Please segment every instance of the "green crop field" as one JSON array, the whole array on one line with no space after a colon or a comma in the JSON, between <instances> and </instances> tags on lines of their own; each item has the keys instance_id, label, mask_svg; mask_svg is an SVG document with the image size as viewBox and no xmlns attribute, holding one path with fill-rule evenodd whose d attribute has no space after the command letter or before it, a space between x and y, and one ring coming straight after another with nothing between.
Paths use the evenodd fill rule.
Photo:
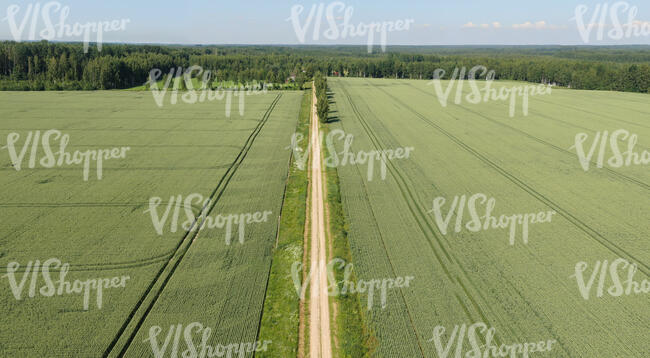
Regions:
<instances>
[{"instance_id":1,"label":"green crop field","mask_svg":"<svg viewBox=\"0 0 650 358\"><path fill-rule=\"evenodd\" d=\"M273 92L245 97L244 116L239 115L239 100L233 100L231 116L226 116L225 101L157 106L150 92L102 91L94 92L0 92L0 158L0 218L0 263L3 288L0 292L1 356L39 357L102 356L151 356L152 346L147 340L151 326L163 327L158 339L161 347L170 326L199 322L212 330L209 345L256 342L286 180L290 151L286 149L297 122L302 92ZM188 209L196 215L202 210L202 202L180 208L179 228L172 230L172 213L158 236L148 212L150 197L161 197L160 217L170 199L197 193L210 200L208 216L270 211L267 221L246 226L243 244L235 227L231 245L225 245L225 229L211 228L189 233L180 226ZM129 276L123 288L104 289L102 308L95 306L96 294L91 293L89 309L84 311L83 295L30 296L31 275L23 275L28 262L38 260L42 263L53 257L70 264L66 281ZM42 135L52 128L70 136L67 151L130 147L124 158L104 160L101 181L96 174L96 163L91 163L88 178L84 180L83 165L45 167L40 165L44 150L37 145L34 165L30 165L31 145L23 146L30 133ZM20 301L14 297L7 277L8 263L19 262L16 280L26 279ZM25 149L21 170L17 171L6 146L12 132L20 135L15 146L18 155ZM36 283L37 290L44 284L39 272ZM58 150L58 142L51 137L52 150ZM58 272L51 270L52 277L58 279Z\"/></svg>"},{"instance_id":2,"label":"green crop field","mask_svg":"<svg viewBox=\"0 0 650 358\"><path fill-rule=\"evenodd\" d=\"M506 344L556 340L551 352L531 355L554 357L644 357L649 355L647 337L650 313L647 294L596 297L595 288L589 300L582 299L574 274L577 262L588 262L587 280L596 261L624 259L639 266L634 281L648 279L650 257L648 208L650 204L650 174L646 165L598 168L594 161L588 171L583 170L573 147L576 133L588 133L587 150L597 132L623 129L638 135L637 152L650 149L650 98L645 94L582 91L554 88L549 95L529 97L529 115L523 117L519 101L515 117L509 118L508 102L454 103L455 87L443 108L433 85L423 80L359 79L330 78L331 102L330 129L340 129L353 136L352 152L414 147L408 160L390 160L384 181L376 168L373 180L367 180L367 164L338 166L343 204L349 226L348 233L357 278L368 280L412 275L414 279L409 287L389 291L385 310L375 307L367 312L377 343L375 354L382 357L438 357L432 335L436 326L444 326L447 332L442 342L446 345L454 326L481 322L496 329L496 342ZM434 198L445 197L447 202L442 211L446 214L454 197L482 193L497 200L493 215L555 211L550 223L529 225L528 243L524 245L519 227L514 245L509 244L507 229L455 232L456 216L450 219L449 232L443 235L432 211ZM514 82L498 82L498 87L522 85ZM339 152L344 151L342 139L336 145ZM467 95L471 89L466 85L462 92Z\"/></svg>"},{"instance_id":3,"label":"green crop field","mask_svg":"<svg viewBox=\"0 0 650 358\"><path fill-rule=\"evenodd\" d=\"M449 94L445 104L432 81L329 77L330 119L322 125L326 161L334 148L342 160L346 141L327 142L330 134L345 133L351 154L409 148L409 157L387 160L384 173L378 160L370 178L367 163L340 163L327 169L330 257L352 261L356 283L412 276L409 286L389 287L384 304L376 290L372 302L367 292L331 298L335 356L418 357L442 357L439 351L450 346L447 358L455 355L454 327L479 323L494 328L493 346L555 341L551 351L530 356L567 357L647 357L650 307L644 294L610 295L611 278L591 274L596 262L624 260L639 267L633 279L640 282L648 277L650 221L648 217L650 178L646 165L598 165L598 148L591 144L598 133L624 130L636 136L635 152L650 150L649 95L553 88L551 93L528 98L528 115L519 97L511 117L509 101L467 102L471 87L466 84L458 93L448 80L439 83ZM181 100L172 105L169 92L161 108L147 90L79 92L0 92L0 211L1 355L8 356L150 357L163 350L160 356L192 356L184 335L190 335L196 350L204 334L209 347L245 344L272 337L274 346L260 356L294 356L303 348L309 331L292 282L292 267L303 254L308 174L296 166L290 148L294 131L307 137L312 92L276 91L245 96L242 108L238 96L191 104ZM546 222L521 226L468 230L473 215L465 202L478 193L494 200L493 216L548 212ZM27 264L52 259L69 264L69 268L53 267L49 273L55 281L67 269L66 281L123 278L124 285L104 289L100 301L96 288L85 294L50 294L42 273ZM84 162L55 166L43 144L48 134L53 153L66 140L65 152L103 150L120 149L102 162L100 176L96 157L84 172ZM268 212L268 221L246 225L240 242L240 226L204 228L200 212L209 217ZM588 136L583 148L595 153L587 163L580 163L575 138L580 132ZM577 263L587 263L584 279L594 286L585 300L576 275ZM520 82L497 81L496 89L526 85ZM625 136L602 142L627 147ZM434 203L443 197L442 218L437 217ZM485 216L485 203L478 201L476 215ZM465 209L449 210L457 196ZM443 327L442 349L434 336ZM191 194L200 194L201 199L184 202ZM486 344L485 332L479 332L479 344ZM463 354L473 349L466 341ZM160 205L152 212L152 198ZM348 279L337 271L337 280ZM193 219L184 227L187 214Z\"/></svg>"},{"instance_id":4,"label":"green crop field","mask_svg":"<svg viewBox=\"0 0 650 358\"><path fill-rule=\"evenodd\" d=\"M393 6L376 1L187 1L183 3L75 1L10 1L0 14L0 358L591 358L650 358L650 1L579 1L512 2L503 0L440 2L415 0Z\"/></svg>"}]
</instances>

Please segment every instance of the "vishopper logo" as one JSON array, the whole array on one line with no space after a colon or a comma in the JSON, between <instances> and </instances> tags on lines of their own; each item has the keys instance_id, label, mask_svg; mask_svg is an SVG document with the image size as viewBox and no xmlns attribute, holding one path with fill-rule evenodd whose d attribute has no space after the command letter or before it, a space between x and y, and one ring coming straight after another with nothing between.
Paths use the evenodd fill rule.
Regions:
<instances>
[{"instance_id":1,"label":"vishopper logo","mask_svg":"<svg viewBox=\"0 0 650 358\"><path fill-rule=\"evenodd\" d=\"M212 329L199 322L194 322L186 325L183 329L183 324L171 325L165 336L164 341L159 341L158 337L163 330L161 326L152 326L149 330L149 337L142 341L151 345L152 353L155 358L173 357L194 358L221 357L249 357L254 352L264 352L268 350L268 346L273 342L269 340L242 343L220 344L211 345L208 343L212 334ZM200 338L200 344L195 344L197 338ZM183 338L181 342L181 334Z\"/></svg>"},{"instance_id":2,"label":"vishopper logo","mask_svg":"<svg viewBox=\"0 0 650 358\"><path fill-rule=\"evenodd\" d=\"M368 280L357 279L355 283L352 279L353 263L346 263L343 259L336 258L327 263L323 261L311 263L310 270L304 283L302 281L303 264L300 262L296 262L292 265L291 274L296 292L300 299L304 301L307 288L312 282L315 288L319 288L319 274L324 271L326 272L328 287L328 296L335 297L342 295L361 293L367 293L367 309L372 310L374 303L374 296L377 291L380 297L381 308L385 310L387 303L387 290L409 287L410 283L415 277L411 276ZM335 275L337 271L343 271L343 281L338 281Z\"/></svg>"},{"instance_id":3,"label":"vishopper logo","mask_svg":"<svg viewBox=\"0 0 650 358\"><path fill-rule=\"evenodd\" d=\"M211 70L205 70L200 66L192 66L183 71L183 67L172 68L165 78L161 88L158 82L162 75L162 70L158 69L154 69L150 71L149 80L144 84L150 88L157 106L163 108L167 93L171 86L171 93L169 97L169 102L172 106L178 103L180 93L180 100L187 104L191 104L202 103L208 101L220 101L225 100L225 114L229 119L231 115L232 101L233 96L238 98L239 112L240 116L244 116L245 104L245 96L265 94L268 92L267 84L256 83L229 89L220 88L212 89L214 78ZM195 89L193 79L201 77L201 88Z\"/></svg>"},{"instance_id":4,"label":"vishopper logo","mask_svg":"<svg viewBox=\"0 0 650 358\"><path fill-rule=\"evenodd\" d=\"M467 71L467 67L455 68L453 73L447 84L447 88L443 90L442 81L447 72L443 69L438 69L434 71L434 79L428 84L433 86L436 92L438 100L443 107L447 107L449 97L456 84L454 104L459 105L464 100L468 103L473 104L486 103L490 101L505 101L509 102L509 117L512 118L516 115L517 101L521 97L523 115L528 117L529 111L529 96L550 95L552 91L552 86L543 84L535 85L525 85L508 87L504 86L498 88L494 87L495 71L489 70L484 66L476 66ZM466 81L469 83L470 93L463 96L464 85ZM481 87L477 83L477 75L485 79Z\"/></svg>"},{"instance_id":5,"label":"vishopper logo","mask_svg":"<svg viewBox=\"0 0 650 358\"><path fill-rule=\"evenodd\" d=\"M584 145L589 136L587 133L578 133L575 137L575 144L568 149L575 149L580 164L584 171L588 171L597 149L599 151L596 160L597 168L603 168L605 164L613 168L619 168L624 166L639 165L646 165L650 164L650 151L636 152L634 150L638 141L638 136L622 128L611 133L611 136L608 131L597 132L590 147L586 151ZM619 146L619 141L627 141L627 150L623 152ZM605 159L608 145L611 151L611 156L605 163Z\"/></svg>"},{"instance_id":6,"label":"vishopper logo","mask_svg":"<svg viewBox=\"0 0 650 358\"><path fill-rule=\"evenodd\" d=\"M91 41L91 33L96 34L96 40L98 51L102 51L103 36L105 32L126 31L126 25L130 20L126 19L107 21L88 22L84 24L80 23L68 24L67 19L70 13L70 6L63 6L60 2L52 1L42 4L40 2L28 4L22 16L23 16L19 23L16 19L21 11L21 6L16 4L9 5L7 9L7 14L2 21L7 21L12 35L16 42L27 41L63 39L83 37L84 53L88 53L89 45ZM37 29L39 25L39 17L41 18L44 26L37 34ZM29 23L29 32L27 37L23 38L24 31ZM52 19L58 15L58 22L54 23Z\"/></svg>"},{"instance_id":7,"label":"vishopper logo","mask_svg":"<svg viewBox=\"0 0 650 358\"><path fill-rule=\"evenodd\" d=\"M607 30L607 37L612 40L621 40L625 38L641 37L650 36L650 22L637 20L638 7L624 1L620 1L612 4L606 3L596 4L589 20L585 21L585 16L589 11L589 7L583 4L579 5L575 8L575 16L570 19L575 21L581 38L584 43L590 43L592 36L592 31L596 28L596 40L601 41L604 39L606 28ZM622 22L619 16L623 16L626 22ZM607 22L608 16L611 22Z\"/></svg>"},{"instance_id":8,"label":"vishopper logo","mask_svg":"<svg viewBox=\"0 0 650 358\"><path fill-rule=\"evenodd\" d=\"M194 193L187 196L183 201L183 195L171 196L168 202L164 204L165 207L163 212L159 213L159 208L163 202L161 197L152 197L149 201L149 208L143 213L149 213L151 217L152 223L158 235L163 235L166 223L171 219L169 226L170 232L175 233L179 229L179 221L182 207L187 219L180 226L183 230L191 232L197 230L200 232L207 229L225 229L225 241L226 245L230 245L232 241L233 228L238 227L238 239L240 244L243 244L245 239L245 226L251 224L267 222L273 211L260 211L252 213L228 214L224 215L220 214L213 216L208 216L211 206L211 198L204 198L200 193Z\"/></svg>"},{"instance_id":9,"label":"vishopper logo","mask_svg":"<svg viewBox=\"0 0 650 358\"><path fill-rule=\"evenodd\" d=\"M471 325L464 324L454 326L454 327L445 345L444 340L446 335L446 328L443 326L436 326L433 331L433 335L427 342L434 342L438 357L442 358L453 357L459 358L464 357L469 358L508 357L514 358L517 357L527 358L532 353L539 353L550 352L557 340L550 340L525 343L503 344L497 347L494 343L495 339L496 329L482 322L478 322ZM469 342L471 349L463 354L463 345L466 338ZM455 342L456 346L453 354L451 352Z\"/></svg>"},{"instance_id":10,"label":"vishopper logo","mask_svg":"<svg viewBox=\"0 0 650 358\"><path fill-rule=\"evenodd\" d=\"M326 138L326 146L330 155L324 161L326 166L332 168L349 165L367 165L367 175L368 181L372 181L375 173L375 166L378 163L381 180L385 180L386 176L388 161L400 159L408 159L414 147L403 147L392 149L353 152L352 147L354 140L354 136L338 129L329 132ZM294 163L299 170L305 170L307 165L311 148L311 143L309 143L304 151L300 147L300 142L306 138L300 133L294 133L290 146L285 148L293 150L293 154L295 159ZM343 152L337 152L335 143L343 141ZM321 132L320 142L323 142L323 135Z\"/></svg>"},{"instance_id":11,"label":"vishopper logo","mask_svg":"<svg viewBox=\"0 0 650 358\"><path fill-rule=\"evenodd\" d=\"M34 169L38 163L44 168L50 168L83 164L83 175L84 181L88 181L91 161L96 162L96 172L98 181L103 178L103 162L106 160L126 158L126 152L130 150L130 147L117 147L115 148L68 152L66 149L70 140L70 136L55 129L51 129L41 134L40 130L28 132L25 140L20 151L17 150L16 145L20 139L20 134L15 132L7 135L7 144L0 149L7 149L14 169L20 172L26 154L31 145L28 168ZM50 143L52 139L59 142L59 151L54 151ZM39 139L42 146L43 155L37 163Z\"/></svg>"},{"instance_id":12,"label":"vishopper logo","mask_svg":"<svg viewBox=\"0 0 650 358\"><path fill-rule=\"evenodd\" d=\"M586 280L585 273L590 265L586 262L580 262L575 265L575 274L569 277L576 280L580 294L585 300L589 300L594 290L594 285L598 278L598 283L595 289L595 295L598 299L605 295L605 288L608 276L612 285L607 288L606 293L611 296L615 297L628 296L634 294L646 294L650 293L650 281L644 279L641 281L635 281L634 278L638 270L638 266L621 257L611 262L607 260L601 261L596 261L588 278ZM624 276L627 280L621 281Z\"/></svg>"},{"instance_id":13,"label":"vishopper logo","mask_svg":"<svg viewBox=\"0 0 650 358\"><path fill-rule=\"evenodd\" d=\"M388 32L409 31L414 20L410 19L391 21L372 22L368 24L361 22L356 25L351 23L354 10L353 6L348 6L343 2L337 1L327 4L323 3L317 4L313 4L306 18L301 25L301 16L305 9L303 5L294 5L291 9L291 14L287 21L291 21L295 33L300 43L305 43L307 32L313 23L312 41L319 41L321 35L326 39L331 41L359 37L366 37L368 53L372 53L375 42L375 37L379 35L379 41L382 51L386 51ZM327 22L328 28L322 32L321 26L324 20Z\"/></svg>"},{"instance_id":14,"label":"vishopper logo","mask_svg":"<svg viewBox=\"0 0 650 358\"><path fill-rule=\"evenodd\" d=\"M119 276L108 278L87 279L83 281L77 280L71 282L66 280L69 270L70 265L56 258L51 258L42 263L38 260L28 262L22 272L22 276L18 282L16 275L20 272L21 265L17 262L12 262L7 265L7 273L1 277L8 279L11 290L16 300L20 300L24 299L23 292L28 279L30 281L27 297L33 298L38 294L44 297L49 297L76 294L83 294L83 309L87 311L90 305L90 296L94 290L96 298L96 305L98 309L102 308L104 289L123 288L126 286L126 281L130 279L130 276ZM53 280L50 270L58 270L59 281ZM41 274L44 285L39 288L37 287L39 274Z\"/></svg>"},{"instance_id":15,"label":"vishopper logo","mask_svg":"<svg viewBox=\"0 0 650 358\"><path fill-rule=\"evenodd\" d=\"M543 211L536 213L520 214L493 216L493 212L496 206L496 199L481 193L477 193L467 198L467 195L455 196L446 215L443 215L442 210L447 200L445 197L438 197L433 200L433 207L428 213L433 213L435 217L435 221L440 231L443 235L447 235L450 222L455 212L456 218L454 232L458 233L463 230L463 220L465 219L465 207L467 206L469 213L470 220L464 226L465 229L471 232L477 232L492 229L509 229L509 241L510 245L514 245L516 241L517 228L521 227L522 242L528 245L529 229L530 224L550 223L556 211ZM484 205L484 215L479 215L478 205Z\"/></svg>"}]
</instances>

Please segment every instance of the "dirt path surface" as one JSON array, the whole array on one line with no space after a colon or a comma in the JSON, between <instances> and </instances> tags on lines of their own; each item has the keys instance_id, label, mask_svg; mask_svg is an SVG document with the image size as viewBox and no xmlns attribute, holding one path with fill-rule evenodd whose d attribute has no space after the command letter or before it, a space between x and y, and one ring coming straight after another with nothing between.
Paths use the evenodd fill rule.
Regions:
<instances>
[{"instance_id":1,"label":"dirt path surface","mask_svg":"<svg viewBox=\"0 0 650 358\"><path fill-rule=\"evenodd\" d=\"M310 358L332 358L329 306L328 301L326 261L326 247L324 199L322 162L319 129L319 122L316 109L316 99L315 90L313 90L313 100L310 137L311 173L312 187L310 199L311 245L311 284L309 310L310 314L309 334L310 346Z\"/></svg>"}]
</instances>

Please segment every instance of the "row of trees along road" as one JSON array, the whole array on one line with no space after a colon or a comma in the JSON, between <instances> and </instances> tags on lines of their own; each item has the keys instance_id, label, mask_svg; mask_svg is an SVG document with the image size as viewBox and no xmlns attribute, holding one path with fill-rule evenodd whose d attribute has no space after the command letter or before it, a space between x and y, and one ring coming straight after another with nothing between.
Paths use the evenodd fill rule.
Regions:
<instances>
[{"instance_id":1,"label":"row of trees along road","mask_svg":"<svg viewBox=\"0 0 650 358\"><path fill-rule=\"evenodd\" d=\"M317 113L319 118L322 123L327 123L328 119L329 105L327 90L327 79L321 72L317 72L314 77L314 83L316 92L317 102Z\"/></svg>"}]
</instances>

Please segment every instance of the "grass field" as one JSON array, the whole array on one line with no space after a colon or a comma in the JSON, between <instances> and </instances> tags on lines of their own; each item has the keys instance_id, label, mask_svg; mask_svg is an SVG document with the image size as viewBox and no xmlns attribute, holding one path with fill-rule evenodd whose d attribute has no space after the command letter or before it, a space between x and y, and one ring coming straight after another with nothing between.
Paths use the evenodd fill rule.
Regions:
<instances>
[{"instance_id":1,"label":"grass field","mask_svg":"<svg viewBox=\"0 0 650 358\"><path fill-rule=\"evenodd\" d=\"M101 310L91 305L87 312L82 309L82 295L70 295L14 299L6 278L2 280L0 312L3 326L0 350L6 356L118 356L150 356L153 348L145 340L151 327L162 326L161 344L171 325L199 322L212 329L211 345L256 341L262 310L287 174L290 151L285 149L297 122L301 96L300 92L278 92L246 97L245 116L240 116L235 102L231 117L225 117L224 101L157 106L149 92L59 92L27 93L3 92L0 96L0 147L5 146L8 134L14 132L21 135L16 147L20 150L29 131L56 129L71 136L67 151L130 146L125 159L104 161L103 179L98 180L91 165L89 180L84 182L81 165L46 168L39 166L28 168L30 153L26 154L21 171L15 170L5 148L0 157L0 184L3 188L0 201L0 266L4 275L10 262L19 262L23 268L28 261L56 258L71 265L67 280L129 275L125 288L105 290ZM171 233L169 219L162 235L157 235L147 210L150 197L189 196L194 192L213 199L208 216L272 211L268 221L246 227L244 243L225 244L223 229L207 229L189 234L181 228ZM200 205L191 208L196 214L201 209Z\"/></svg>"},{"instance_id":2,"label":"grass field","mask_svg":"<svg viewBox=\"0 0 650 358\"><path fill-rule=\"evenodd\" d=\"M648 218L650 174L645 166L582 169L572 147L576 133L585 132L592 138L597 131L625 129L638 135L637 152L650 147L649 99L647 95L580 91L554 88L551 95L530 98L529 116L508 117L508 102L466 103L441 105L433 88L427 81L330 78L329 85L333 93L331 127L354 135L353 152L408 147L414 148L410 159L389 161L386 179L367 180L365 164L338 167L343 205L349 224L349 238L357 277L366 280L409 275L416 277L409 288L388 291L387 309L374 308L367 313L378 343L376 354L382 357L437 357L432 332L437 325L446 327L445 344L455 325L483 322L496 330L496 340L501 344L558 340L548 357L643 357L649 354L647 340L650 306L645 294L583 299L572 276L577 262L589 262L588 274L596 261L623 258L638 265L637 282L648 277L650 222ZM497 200L494 215L551 211L557 212L550 224L530 225L529 244L523 245L520 233L514 246L509 245L507 229L472 232L466 230L442 234L431 211L434 197L446 197L445 214L454 196L482 193ZM342 152L344 142L339 141L336 148ZM498 86L522 85L502 82ZM454 227L456 215L449 226Z\"/></svg>"}]
</instances>

